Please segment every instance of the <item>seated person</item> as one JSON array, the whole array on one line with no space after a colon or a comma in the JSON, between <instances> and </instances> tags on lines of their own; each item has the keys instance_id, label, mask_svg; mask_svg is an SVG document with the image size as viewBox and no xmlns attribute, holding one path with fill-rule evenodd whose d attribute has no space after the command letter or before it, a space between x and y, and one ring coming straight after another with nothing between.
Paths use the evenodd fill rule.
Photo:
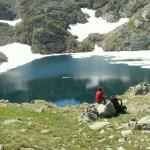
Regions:
<instances>
[{"instance_id":1,"label":"seated person","mask_svg":"<svg viewBox=\"0 0 150 150\"><path fill-rule=\"evenodd\" d=\"M105 94L105 93L102 87L98 87L98 90L97 88L95 99L96 99L96 103L101 104L102 103L106 104L105 97L104 98Z\"/></svg>"}]
</instances>

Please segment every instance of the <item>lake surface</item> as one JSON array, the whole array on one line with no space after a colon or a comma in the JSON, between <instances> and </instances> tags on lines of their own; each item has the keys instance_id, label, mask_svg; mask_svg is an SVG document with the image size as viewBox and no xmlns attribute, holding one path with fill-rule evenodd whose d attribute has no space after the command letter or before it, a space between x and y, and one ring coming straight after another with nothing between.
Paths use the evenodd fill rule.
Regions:
<instances>
[{"instance_id":1,"label":"lake surface","mask_svg":"<svg viewBox=\"0 0 150 150\"><path fill-rule=\"evenodd\" d=\"M91 103L95 101L95 92L98 85L103 86L108 97L111 95L116 95L123 94L127 90L129 86L137 84L145 81L150 82L150 69L143 69L136 67L120 64L109 64L109 59L106 60L104 57L96 56L89 57L85 58L73 58L70 56L52 56L33 61L23 66L21 66L8 72L0 74L0 99L8 99L12 102L19 102L17 103L25 102L29 102L35 99L42 99L53 102L58 105L62 106L74 104L78 104L86 101Z\"/></svg>"}]
</instances>

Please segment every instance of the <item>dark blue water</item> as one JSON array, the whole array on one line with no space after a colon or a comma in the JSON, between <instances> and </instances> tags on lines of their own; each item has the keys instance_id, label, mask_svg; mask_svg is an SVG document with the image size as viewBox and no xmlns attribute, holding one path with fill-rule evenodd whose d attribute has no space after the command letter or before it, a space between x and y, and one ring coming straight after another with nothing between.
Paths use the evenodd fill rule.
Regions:
<instances>
[{"instance_id":1,"label":"dark blue water","mask_svg":"<svg viewBox=\"0 0 150 150\"><path fill-rule=\"evenodd\" d=\"M142 69L138 67L133 67L121 64L109 64L109 60L105 60L104 58L99 56L95 56L87 58L75 59L70 56L56 56L52 57L48 57L37 60L2 74L0 74L0 99L8 99L12 102L17 102L19 103L24 102L28 102L32 100L38 99L42 99L53 102L58 105L63 106L73 104L78 104L86 101L91 103L94 102L95 96L95 92L98 85L103 86L108 97L111 95L122 94L127 90L129 86L137 84L145 81L150 83L150 70L146 69Z\"/></svg>"}]
</instances>

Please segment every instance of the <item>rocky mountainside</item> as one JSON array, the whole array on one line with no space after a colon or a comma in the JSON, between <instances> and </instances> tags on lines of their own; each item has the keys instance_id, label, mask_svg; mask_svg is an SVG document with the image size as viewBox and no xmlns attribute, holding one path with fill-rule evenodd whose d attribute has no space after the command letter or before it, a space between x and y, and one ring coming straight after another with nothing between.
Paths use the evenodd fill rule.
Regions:
<instances>
[{"instance_id":1,"label":"rocky mountainside","mask_svg":"<svg viewBox=\"0 0 150 150\"><path fill-rule=\"evenodd\" d=\"M15 41L31 45L33 53L38 53L45 54L67 52L90 51L94 48L95 43L104 48L104 50L109 51L133 50L150 49L150 1L148 0L87 0L26 0L5 0L7 1L1 0L0 3L0 13L1 19L6 19L12 20L19 17L23 19L21 23L14 28L5 24L5 31L4 28L4 24L0 23L0 30L2 33L0 40L0 45L3 45L9 42L13 42ZM75 36L71 35L67 30L69 28L69 24L81 23L85 23L87 21L85 15L81 11L80 7L87 7L96 10L96 17L102 17L109 22L115 22L119 20L119 18L126 17L131 18L129 22L125 24L113 31L109 33L104 35L94 34L90 35L87 39L82 42L78 42Z\"/></svg>"},{"instance_id":2,"label":"rocky mountainside","mask_svg":"<svg viewBox=\"0 0 150 150\"><path fill-rule=\"evenodd\" d=\"M150 3L142 8L138 9L138 10L135 15L133 15L128 23L113 31L107 34L105 38L102 42L101 44L104 49L108 51L115 51L115 50L119 51L124 50L128 51L137 50L145 50L150 49L150 10Z\"/></svg>"}]
</instances>

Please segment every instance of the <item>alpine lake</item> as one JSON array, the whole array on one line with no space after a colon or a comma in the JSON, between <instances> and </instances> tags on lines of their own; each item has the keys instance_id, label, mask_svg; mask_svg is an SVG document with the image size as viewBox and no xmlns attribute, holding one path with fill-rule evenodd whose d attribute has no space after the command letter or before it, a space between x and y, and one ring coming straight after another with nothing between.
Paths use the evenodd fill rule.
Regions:
<instances>
[{"instance_id":1,"label":"alpine lake","mask_svg":"<svg viewBox=\"0 0 150 150\"><path fill-rule=\"evenodd\" d=\"M40 99L52 102L60 106L72 105L79 104L85 102L91 103L95 102L95 93L98 86L102 86L104 89L107 97L114 95L120 95L124 93L129 87L137 84L143 82L150 82L150 69L143 69L137 66L130 66L123 64L111 64L108 58L107 59L103 57L99 56L95 56L83 58L73 58L69 55L62 55L60 56L51 56L36 60L22 66L20 66L7 72L0 74L0 99L7 99L11 102L23 103L24 102L29 102L33 100Z\"/></svg>"}]
</instances>

